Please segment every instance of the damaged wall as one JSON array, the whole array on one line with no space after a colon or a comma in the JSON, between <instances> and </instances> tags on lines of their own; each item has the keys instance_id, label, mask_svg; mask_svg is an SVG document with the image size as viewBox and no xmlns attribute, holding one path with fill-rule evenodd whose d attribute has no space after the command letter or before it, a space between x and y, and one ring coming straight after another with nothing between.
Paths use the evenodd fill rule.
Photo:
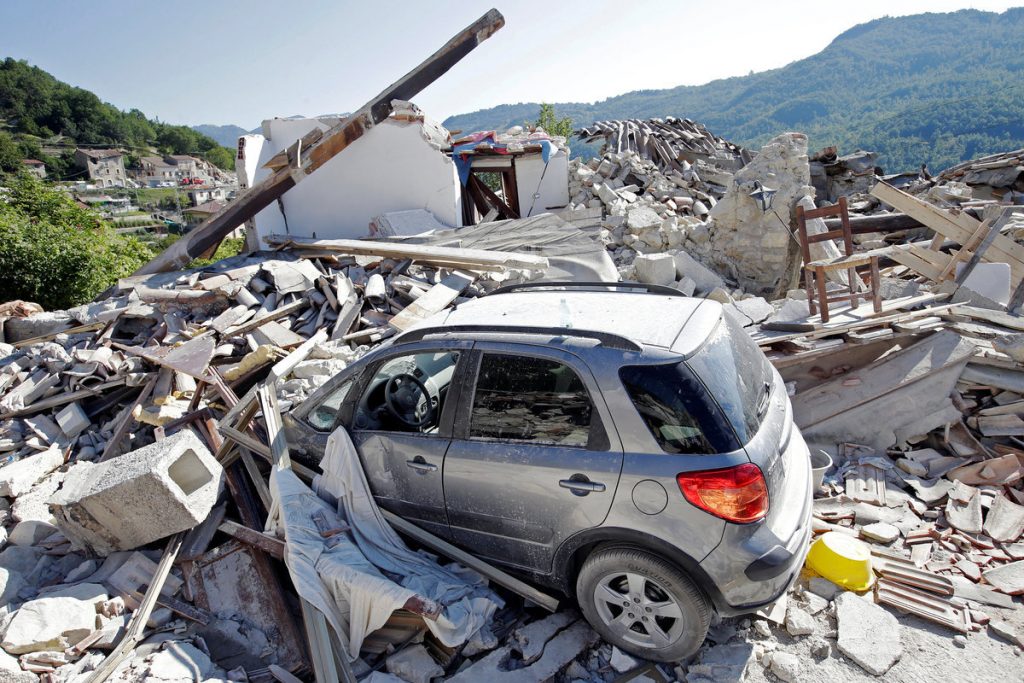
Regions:
<instances>
[{"instance_id":1,"label":"damaged wall","mask_svg":"<svg viewBox=\"0 0 1024 683\"><path fill-rule=\"evenodd\" d=\"M370 219L383 213L424 208L447 226L461 226L461 190L453 161L439 151L447 142L447 132L431 120L398 121L393 116L370 129L341 155L330 160L316 173L255 216L255 226L260 239L275 233L327 239L358 238L368 236ZM276 154L316 127L327 130L337 122L336 117L301 119L274 119L263 122L263 135L248 135L240 138L240 150L245 157L236 161L242 187L249 187L270 175L270 170L261 167Z\"/></svg>"},{"instance_id":2,"label":"damaged wall","mask_svg":"<svg viewBox=\"0 0 1024 683\"><path fill-rule=\"evenodd\" d=\"M712 208L708 228L710 243L708 258L716 269L731 276L745 291L766 295L782 295L797 282L801 263L797 238L791 231L797 202L804 196L813 197L808 159L807 137L799 133L786 133L776 137L766 144L752 161L737 172L724 197ZM777 190L771 210L765 213L750 195L755 189L754 181L760 181L763 186Z\"/></svg>"}]
</instances>

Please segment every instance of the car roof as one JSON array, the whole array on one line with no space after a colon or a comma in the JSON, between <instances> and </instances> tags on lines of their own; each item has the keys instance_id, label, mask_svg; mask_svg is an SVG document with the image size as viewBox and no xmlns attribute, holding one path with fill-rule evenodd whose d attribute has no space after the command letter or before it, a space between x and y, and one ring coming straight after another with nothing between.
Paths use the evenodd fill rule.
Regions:
<instances>
[{"instance_id":1,"label":"car roof","mask_svg":"<svg viewBox=\"0 0 1024 683\"><path fill-rule=\"evenodd\" d=\"M721 316L722 308L717 302L680 296L670 296L641 293L589 291L523 291L486 296L460 304L453 309L435 315L413 328L463 326L503 328L522 327L574 329L623 337L640 344L670 349L686 356L706 339ZM687 334L679 335L685 326Z\"/></svg>"}]
</instances>

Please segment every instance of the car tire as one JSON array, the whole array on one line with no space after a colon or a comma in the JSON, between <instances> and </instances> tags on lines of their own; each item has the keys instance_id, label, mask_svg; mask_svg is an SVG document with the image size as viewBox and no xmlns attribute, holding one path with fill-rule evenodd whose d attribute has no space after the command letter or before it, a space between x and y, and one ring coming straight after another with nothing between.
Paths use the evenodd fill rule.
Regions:
<instances>
[{"instance_id":1,"label":"car tire","mask_svg":"<svg viewBox=\"0 0 1024 683\"><path fill-rule=\"evenodd\" d=\"M584 562L576 582L577 600L586 619L605 640L620 649L648 660L670 662L679 660L696 652L704 641L710 623L711 607L708 600L687 575L668 562L647 552L622 547L594 551Z\"/></svg>"}]
</instances>

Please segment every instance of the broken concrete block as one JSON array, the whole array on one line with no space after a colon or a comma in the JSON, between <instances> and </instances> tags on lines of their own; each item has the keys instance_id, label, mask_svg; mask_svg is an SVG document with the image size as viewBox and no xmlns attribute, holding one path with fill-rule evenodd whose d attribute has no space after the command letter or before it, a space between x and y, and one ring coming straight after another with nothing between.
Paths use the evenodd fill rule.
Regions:
<instances>
[{"instance_id":1,"label":"broken concrete block","mask_svg":"<svg viewBox=\"0 0 1024 683\"><path fill-rule=\"evenodd\" d=\"M1 645L9 654L21 654L50 649L63 649L79 641L97 628L97 606L108 599L104 588L97 584L80 584L75 586L50 593L21 605L7 629Z\"/></svg>"},{"instance_id":2,"label":"broken concrete block","mask_svg":"<svg viewBox=\"0 0 1024 683\"><path fill-rule=\"evenodd\" d=\"M900 533L899 529L891 524L883 522L876 522L865 526L861 528L861 535L870 540L885 544L892 543L900 537Z\"/></svg>"},{"instance_id":3,"label":"broken concrete block","mask_svg":"<svg viewBox=\"0 0 1024 683\"><path fill-rule=\"evenodd\" d=\"M772 654L771 665L771 672L780 679L788 683L795 683L799 680L800 662L797 656L791 653L778 651Z\"/></svg>"},{"instance_id":4,"label":"broken concrete block","mask_svg":"<svg viewBox=\"0 0 1024 683\"><path fill-rule=\"evenodd\" d=\"M676 269L678 277L688 277L694 281L697 291L704 292L709 292L718 287L724 286L724 280L716 273L697 261L685 251L680 251L674 255Z\"/></svg>"},{"instance_id":5,"label":"broken concrete block","mask_svg":"<svg viewBox=\"0 0 1024 683\"><path fill-rule=\"evenodd\" d=\"M696 283L690 277L684 277L675 283L674 287L682 293L683 295L688 297L693 296L696 290Z\"/></svg>"},{"instance_id":6,"label":"broken concrete block","mask_svg":"<svg viewBox=\"0 0 1024 683\"><path fill-rule=\"evenodd\" d=\"M834 599L843 589L836 584L828 580L821 577L812 577L808 583L808 590L812 593L825 599L830 601Z\"/></svg>"},{"instance_id":7,"label":"broken concrete block","mask_svg":"<svg viewBox=\"0 0 1024 683\"><path fill-rule=\"evenodd\" d=\"M727 683L738 683L742 681L751 661L754 657L754 649L752 644L748 642L737 642L733 643L716 645L706 650L701 657L699 666L703 668L708 678L717 682ZM691 673L695 667L691 666Z\"/></svg>"},{"instance_id":8,"label":"broken concrete block","mask_svg":"<svg viewBox=\"0 0 1024 683\"><path fill-rule=\"evenodd\" d=\"M585 621L580 620L559 633L546 644L542 658L530 666L509 671L503 668L511 653L511 646L500 647L446 680L450 683L476 683L483 680L489 683L534 683L548 680L586 649L598 641L598 636Z\"/></svg>"},{"instance_id":9,"label":"broken concrete block","mask_svg":"<svg viewBox=\"0 0 1024 683\"><path fill-rule=\"evenodd\" d=\"M675 262L671 254L642 254L637 256L633 263L637 280L646 284L669 285L674 283L676 276Z\"/></svg>"},{"instance_id":10,"label":"broken concrete block","mask_svg":"<svg viewBox=\"0 0 1024 683\"><path fill-rule=\"evenodd\" d=\"M789 604L787 611L785 625L789 634L793 636L799 636L808 635L814 632L814 619L806 612L793 604Z\"/></svg>"},{"instance_id":11,"label":"broken concrete block","mask_svg":"<svg viewBox=\"0 0 1024 683\"><path fill-rule=\"evenodd\" d=\"M167 438L100 464L78 463L68 471L63 487L50 500L50 507L60 529L74 544L87 547L103 557L115 550L132 549L194 526L207 517L219 493L223 478L222 468L195 434L186 428Z\"/></svg>"},{"instance_id":12,"label":"broken concrete block","mask_svg":"<svg viewBox=\"0 0 1024 683\"><path fill-rule=\"evenodd\" d=\"M58 529L50 523L40 520L25 520L17 524L11 531L9 537L9 541L12 545L19 546L33 546L52 535L58 532Z\"/></svg>"},{"instance_id":13,"label":"broken concrete block","mask_svg":"<svg viewBox=\"0 0 1024 683\"><path fill-rule=\"evenodd\" d=\"M996 590L1009 595L1017 595L1024 594L1024 559L983 571L983 578Z\"/></svg>"},{"instance_id":14,"label":"broken concrete block","mask_svg":"<svg viewBox=\"0 0 1024 683\"><path fill-rule=\"evenodd\" d=\"M576 613L568 611L562 611L533 622L515 631L512 636L513 646L520 653L525 664L530 664L540 658L544 650L544 646L556 633L570 624L579 617Z\"/></svg>"},{"instance_id":15,"label":"broken concrete block","mask_svg":"<svg viewBox=\"0 0 1024 683\"><path fill-rule=\"evenodd\" d=\"M655 210L646 206L642 206L629 209L626 215L626 225L631 232L638 233L652 228L656 229L660 227L662 219Z\"/></svg>"},{"instance_id":16,"label":"broken concrete block","mask_svg":"<svg viewBox=\"0 0 1024 683\"><path fill-rule=\"evenodd\" d=\"M740 300L735 302L735 307L755 324L761 323L775 312L774 307L762 297L751 297L746 299Z\"/></svg>"},{"instance_id":17,"label":"broken concrete block","mask_svg":"<svg viewBox=\"0 0 1024 683\"><path fill-rule=\"evenodd\" d=\"M91 421L78 403L71 403L55 414L55 418L57 423L62 431L70 438L74 438L91 425Z\"/></svg>"},{"instance_id":18,"label":"broken concrete block","mask_svg":"<svg viewBox=\"0 0 1024 683\"><path fill-rule=\"evenodd\" d=\"M164 649L146 658L148 666L144 679L149 680L175 681L190 680L208 680L216 669L209 656L190 643L186 642L171 641L164 644Z\"/></svg>"},{"instance_id":19,"label":"broken concrete block","mask_svg":"<svg viewBox=\"0 0 1024 683\"><path fill-rule=\"evenodd\" d=\"M389 657L386 662L387 671L410 683L428 683L433 678L444 674L444 670L430 655L422 644L416 644L408 647Z\"/></svg>"},{"instance_id":20,"label":"broken concrete block","mask_svg":"<svg viewBox=\"0 0 1024 683\"><path fill-rule=\"evenodd\" d=\"M1021 648L1024 648L1024 637L1017 633L1013 626L1005 621L997 620L991 620L988 625L991 632L1001 638Z\"/></svg>"},{"instance_id":21,"label":"broken concrete block","mask_svg":"<svg viewBox=\"0 0 1024 683\"><path fill-rule=\"evenodd\" d=\"M9 464L0 469L0 496L17 497L24 493L48 474L64 463L64 453L58 448L54 446L46 450Z\"/></svg>"},{"instance_id":22,"label":"broken concrete block","mask_svg":"<svg viewBox=\"0 0 1024 683\"><path fill-rule=\"evenodd\" d=\"M610 659L610 663L613 669L620 673L625 673L631 671L640 665L637 660L613 646Z\"/></svg>"},{"instance_id":23,"label":"broken concrete block","mask_svg":"<svg viewBox=\"0 0 1024 683\"><path fill-rule=\"evenodd\" d=\"M851 592L844 592L835 600L838 625L838 649L867 672L880 677L899 660L902 654L902 644L899 632L899 624L895 617L883 608Z\"/></svg>"},{"instance_id":24,"label":"broken concrete block","mask_svg":"<svg viewBox=\"0 0 1024 683\"><path fill-rule=\"evenodd\" d=\"M0 606L6 606L15 599L22 588L26 585L26 580L20 572L0 566Z\"/></svg>"},{"instance_id":25,"label":"broken concrete block","mask_svg":"<svg viewBox=\"0 0 1024 683\"><path fill-rule=\"evenodd\" d=\"M721 287L717 287L707 294L706 298L724 304L729 304L733 303L733 298L725 288Z\"/></svg>"}]
</instances>

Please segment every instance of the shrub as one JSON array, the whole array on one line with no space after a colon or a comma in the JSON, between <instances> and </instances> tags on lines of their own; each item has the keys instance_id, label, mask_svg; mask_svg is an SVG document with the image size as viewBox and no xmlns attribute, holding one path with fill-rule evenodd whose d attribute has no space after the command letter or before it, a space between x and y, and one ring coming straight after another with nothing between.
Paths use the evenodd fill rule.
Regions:
<instances>
[{"instance_id":1,"label":"shrub","mask_svg":"<svg viewBox=\"0 0 1024 683\"><path fill-rule=\"evenodd\" d=\"M154 256L137 238L119 235L95 213L78 205L67 195L26 174L21 174L10 183L10 192L5 201L0 201L0 300L22 299L36 302L48 309L62 309L89 301L120 278L129 275Z\"/></svg>"}]
</instances>

